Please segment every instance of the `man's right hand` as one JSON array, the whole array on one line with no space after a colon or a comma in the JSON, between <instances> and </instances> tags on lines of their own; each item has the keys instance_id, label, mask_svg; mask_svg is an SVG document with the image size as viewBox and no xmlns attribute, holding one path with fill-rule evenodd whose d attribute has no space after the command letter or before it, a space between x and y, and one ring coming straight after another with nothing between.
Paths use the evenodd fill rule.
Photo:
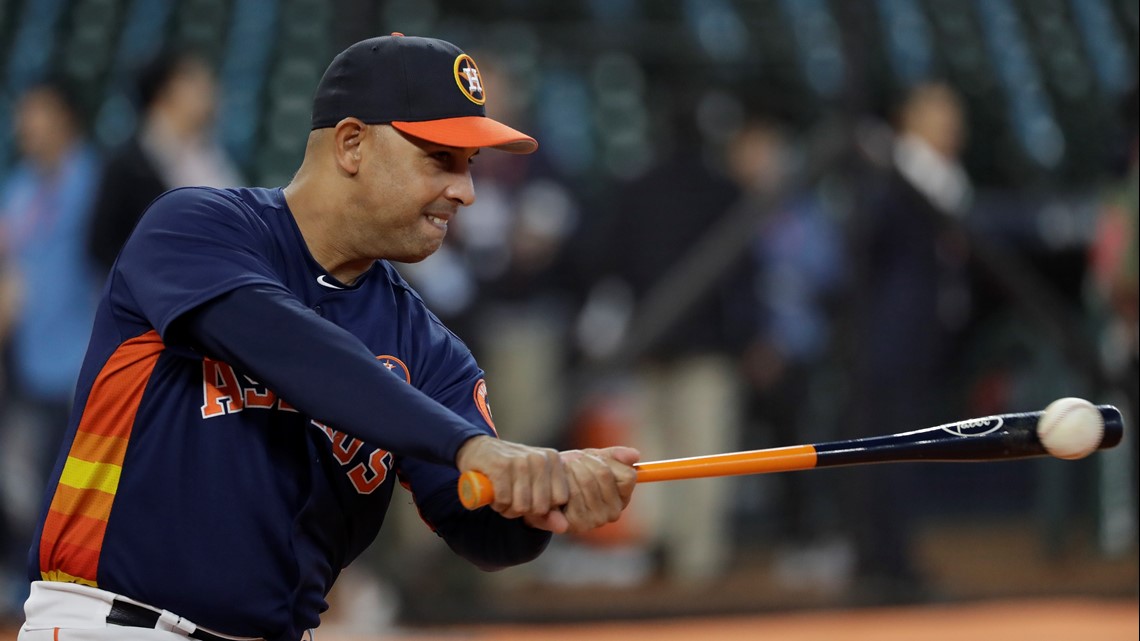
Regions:
<instances>
[{"instance_id":1,"label":"man's right hand","mask_svg":"<svg viewBox=\"0 0 1140 641\"><path fill-rule=\"evenodd\" d=\"M481 472L489 478L494 488L494 500L491 504L492 509L507 518L527 517L536 518L550 516L569 501L570 492L568 476L561 457L556 450L528 446L487 436L476 436L466 441L460 448L455 459L460 473L473 470ZM554 519L551 524L556 532L569 526L564 517ZM561 517L560 513L553 516Z\"/></svg>"}]
</instances>

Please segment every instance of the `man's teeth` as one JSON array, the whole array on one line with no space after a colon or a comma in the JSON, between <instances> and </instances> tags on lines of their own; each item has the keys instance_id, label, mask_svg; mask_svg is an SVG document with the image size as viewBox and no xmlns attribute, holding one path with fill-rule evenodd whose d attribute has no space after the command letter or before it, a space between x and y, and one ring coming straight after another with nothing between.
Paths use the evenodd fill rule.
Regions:
<instances>
[{"instance_id":1,"label":"man's teeth","mask_svg":"<svg viewBox=\"0 0 1140 641\"><path fill-rule=\"evenodd\" d=\"M429 221L433 223L446 226L448 222L444 219L439 217L428 215Z\"/></svg>"}]
</instances>

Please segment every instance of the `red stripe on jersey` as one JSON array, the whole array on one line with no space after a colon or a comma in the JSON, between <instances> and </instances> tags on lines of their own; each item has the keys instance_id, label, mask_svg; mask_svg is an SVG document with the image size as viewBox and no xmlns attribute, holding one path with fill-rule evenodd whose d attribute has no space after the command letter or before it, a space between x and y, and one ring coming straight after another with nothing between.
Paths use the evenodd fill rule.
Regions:
<instances>
[{"instance_id":1,"label":"red stripe on jersey","mask_svg":"<svg viewBox=\"0 0 1140 641\"><path fill-rule=\"evenodd\" d=\"M51 556L48 560L52 565L44 565L44 543L41 543L41 574L44 578L60 572L82 579L86 584L95 586L101 545L107 522L79 515L65 515L49 510L43 533L43 541L51 539Z\"/></svg>"},{"instance_id":2,"label":"red stripe on jersey","mask_svg":"<svg viewBox=\"0 0 1140 641\"><path fill-rule=\"evenodd\" d=\"M56 544L70 546L74 548L86 550L97 560L98 555L107 524L105 520L89 517L79 514L64 515L67 519L56 519L51 528L45 523L45 535L52 534ZM76 576L84 576L64 567L57 568Z\"/></svg>"},{"instance_id":3,"label":"red stripe on jersey","mask_svg":"<svg viewBox=\"0 0 1140 641\"><path fill-rule=\"evenodd\" d=\"M69 456L96 464L122 466L137 411L151 374L164 346L157 332L153 330L121 344L107 361L93 383L82 413L76 436L71 445ZM39 553L41 576L46 577L68 576L90 585L96 585L99 556L115 493L106 488L72 487L61 482L57 486L44 524Z\"/></svg>"}]
</instances>

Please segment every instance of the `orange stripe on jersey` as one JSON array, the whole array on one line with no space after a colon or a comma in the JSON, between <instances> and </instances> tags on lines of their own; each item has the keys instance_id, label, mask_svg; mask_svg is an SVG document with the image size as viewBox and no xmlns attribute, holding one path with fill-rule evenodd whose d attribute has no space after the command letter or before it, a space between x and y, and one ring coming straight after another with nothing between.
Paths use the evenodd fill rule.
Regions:
<instances>
[{"instance_id":1,"label":"orange stripe on jersey","mask_svg":"<svg viewBox=\"0 0 1140 641\"><path fill-rule=\"evenodd\" d=\"M123 461L128 440L120 437L106 436L78 430L68 456L88 462Z\"/></svg>"},{"instance_id":2,"label":"orange stripe on jersey","mask_svg":"<svg viewBox=\"0 0 1140 641\"><path fill-rule=\"evenodd\" d=\"M92 385L59 483L56 488L44 525L40 543L40 571L45 580L75 582L97 587L98 562L104 537L136 413L156 362L165 347L155 330L122 343L109 358Z\"/></svg>"},{"instance_id":3,"label":"orange stripe on jersey","mask_svg":"<svg viewBox=\"0 0 1140 641\"><path fill-rule=\"evenodd\" d=\"M86 405L79 430L104 436L128 437L141 397L157 357L165 347L156 331L152 331L124 342L107 361L94 383ZM118 464L122 461L105 461Z\"/></svg>"},{"instance_id":4,"label":"orange stripe on jersey","mask_svg":"<svg viewBox=\"0 0 1140 641\"><path fill-rule=\"evenodd\" d=\"M50 507L51 510L65 515L78 514L98 519L109 512L115 495L96 490L80 489L61 484L57 488Z\"/></svg>"}]
</instances>

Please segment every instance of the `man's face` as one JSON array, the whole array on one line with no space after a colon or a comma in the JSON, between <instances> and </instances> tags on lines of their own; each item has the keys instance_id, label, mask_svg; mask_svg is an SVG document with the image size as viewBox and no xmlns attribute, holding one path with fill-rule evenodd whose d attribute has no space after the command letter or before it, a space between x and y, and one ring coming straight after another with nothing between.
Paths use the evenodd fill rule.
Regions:
<instances>
[{"instance_id":1,"label":"man's face","mask_svg":"<svg viewBox=\"0 0 1140 641\"><path fill-rule=\"evenodd\" d=\"M15 133L22 154L34 163L41 165L50 165L61 155L71 142L74 135L71 118L62 100L50 90L39 88L29 92L18 104L14 120Z\"/></svg>"},{"instance_id":2,"label":"man's face","mask_svg":"<svg viewBox=\"0 0 1140 641\"><path fill-rule=\"evenodd\" d=\"M955 95L950 90L940 86L933 86L920 91L907 106L903 115L902 128L904 132L918 137L924 140L937 152L947 159L956 159L959 155L966 136L965 122L962 107Z\"/></svg>"},{"instance_id":3,"label":"man's face","mask_svg":"<svg viewBox=\"0 0 1140 641\"><path fill-rule=\"evenodd\" d=\"M212 123L216 104L216 82L212 71L206 64L195 59L186 59L178 68L163 91L162 101L176 112L179 121L197 133L201 133Z\"/></svg>"},{"instance_id":4,"label":"man's face","mask_svg":"<svg viewBox=\"0 0 1140 641\"><path fill-rule=\"evenodd\" d=\"M442 245L448 226L460 207L473 204L475 197L469 166L478 149L449 147L404 135L388 125L372 125L361 145L360 186L351 215L351 232L362 245L358 249L370 257L417 263L435 252Z\"/></svg>"}]
</instances>

